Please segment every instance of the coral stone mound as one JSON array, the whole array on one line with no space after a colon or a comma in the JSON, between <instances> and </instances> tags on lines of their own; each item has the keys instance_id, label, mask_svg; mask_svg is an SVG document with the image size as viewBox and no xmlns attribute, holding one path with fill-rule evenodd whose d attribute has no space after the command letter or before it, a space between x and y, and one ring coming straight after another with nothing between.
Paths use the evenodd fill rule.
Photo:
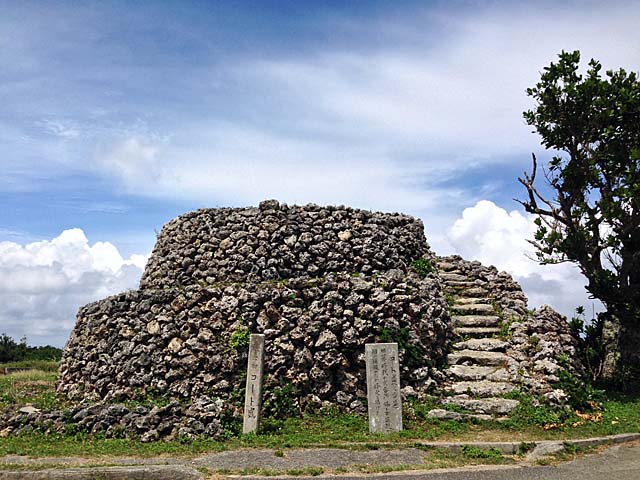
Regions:
<instances>
[{"instance_id":1,"label":"coral stone mound","mask_svg":"<svg viewBox=\"0 0 640 480\"><path fill-rule=\"evenodd\" d=\"M419 277L410 267L417 261L428 268L434 257L425 240L422 222L406 215L377 213L343 207L289 206L266 200L258 208L197 210L169 222L160 234L138 290L127 292L87 305L80 310L61 363L58 391L74 400L108 402L166 397L185 405L212 405L205 415L195 415L194 420L151 436L180 433L214 435L223 431L222 418L241 416L249 333L265 333L265 414L296 412L332 405L347 411L366 412L364 344L387 340L399 343L402 385L406 392L420 394L433 386L446 359L451 334L450 319L437 274L423 271Z\"/></svg>"},{"instance_id":2,"label":"coral stone mound","mask_svg":"<svg viewBox=\"0 0 640 480\"><path fill-rule=\"evenodd\" d=\"M280 418L324 407L366 413L365 343L398 342L402 393L404 398L436 394L447 408L430 411L435 418L493 418L507 415L518 407L521 394L530 394L549 403L562 404L568 397L558 385L563 371L579 377L583 370L566 319L548 307L529 312L525 294L509 274L457 256L435 257L428 247L421 222L407 215L372 212L343 207L289 206L270 200L250 208L203 209L177 217L163 228L144 273L139 290L122 293L82 307L60 364L58 391L77 405L67 411L0 416L0 424L17 432L34 426L60 432L69 428L109 436L136 435L145 440L197 435L220 436L237 428L241 420L250 332L265 334L264 415Z\"/></svg>"},{"instance_id":3,"label":"coral stone mound","mask_svg":"<svg viewBox=\"0 0 640 480\"><path fill-rule=\"evenodd\" d=\"M146 268L140 285L141 289L176 287L199 283L230 282L252 282L299 277L321 277L331 272L356 272L368 275L392 269L406 270L413 260L431 256L424 234L424 228L421 221L407 215L372 212L345 207L295 206L281 205L274 200L262 202L257 208L237 208L203 209L183 215L170 222L163 228Z\"/></svg>"}]
</instances>

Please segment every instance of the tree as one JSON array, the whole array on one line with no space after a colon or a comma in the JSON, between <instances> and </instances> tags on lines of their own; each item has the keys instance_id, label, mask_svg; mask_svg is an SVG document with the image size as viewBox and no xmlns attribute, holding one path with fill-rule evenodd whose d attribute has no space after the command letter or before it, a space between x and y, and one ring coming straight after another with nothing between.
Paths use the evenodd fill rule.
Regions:
<instances>
[{"instance_id":1,"label":"tree","mask_svg":"<svg viewBox=\"0 0 640 480\"><path fill-rule=\"evenodd\" d=\"M537 86L527 89L527 95L535 100L535 108L523 113L525 120L542 138L542 146L554 152L543 172L546 182L545 191L535 184L538 164L534 153L532 171L517 180L527 189L528 198L520 202L528 212L536 215L537 232L531 243L535 246L538 259L542 264L569 262L575 263L587 279L589 293L603 302L610 317L615 318L620 327L619 348L622 364L640 366L640 226L640 83L635 73L628 73L622 69L607 72L603 79L601 63L591 59L585 77L579 73L580 51L561 52L558 62L545 67Z\"/></svg>"},{"instance_id":2,"label":"tree","mask_svg":"<svg viewBox=\"0 0 640 480\"><path fill-rule=\"evenodd\" d=\"M11 337L3 333L0 336L0 362L10 362L23 360L27 351L26 339L21 340L19 344Z\"/></svg>"},{"instance_id":3,"label":"tree","mask_svg":"<svg viewBox=\"0 0 640 480\"><path fill-rule=\"evenodd\" d=\"M50 345L44 346L32 347L28 346L26 337L21 338L18 343L10 336L3 332L0 336L0 363L15 362L34 360L60 360L62 355L62 349Z\"/></svg>"}]
</instances>

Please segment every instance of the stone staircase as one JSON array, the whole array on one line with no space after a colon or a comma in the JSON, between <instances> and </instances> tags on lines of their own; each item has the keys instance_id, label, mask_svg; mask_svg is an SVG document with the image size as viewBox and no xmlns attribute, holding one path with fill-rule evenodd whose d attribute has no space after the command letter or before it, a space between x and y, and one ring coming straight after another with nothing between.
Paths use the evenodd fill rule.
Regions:
<instances>
[{"instance_id":1,"label":"stone staircase","mask_svg":"<svg viewBox=\"0 0 640 480\"><path fill-rule=\"evenodd\" d=\"M470 417L482 419L503 418L519 404L517 400L501 398L501 396L518 389L518 385L512 382L514 370L518 370L518 362L505 353L509 344L499 338L501 327L501 319L485 282L477 278L470 278L445 259L439 259L438 266L444 285L444 292L453 302L451 309L456 339L448 356L447 381L444 388L443 404L456 405L468 413L460 413L438 409L429 412L432 417L455 419Z\"/></svg>"}]
</instances>

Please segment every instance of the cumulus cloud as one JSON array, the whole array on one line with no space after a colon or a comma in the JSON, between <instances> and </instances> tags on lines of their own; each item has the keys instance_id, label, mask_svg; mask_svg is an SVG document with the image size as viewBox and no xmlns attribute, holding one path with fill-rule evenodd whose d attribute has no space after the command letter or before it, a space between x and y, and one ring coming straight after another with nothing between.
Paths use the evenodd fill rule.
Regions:
<instances>
[{"instance_id":1,"label":"cumulus cloud","mask_svg":"<svg viewBox=\"0 0 640 480\"><path fill-rule=\"evenodd\" d=\"M536 228L533 222L534 217L515 210L509 212L490 201L484 200L478 202L472 207L464 209L462 216L455 221L448 233L448 239L458 254L469 260L478 260L485 264L492 265L511 274L522 286L530 301L530 307L536 307L546 303L570 318L577 306L581 305L602 310L600 302L590 299L585 289L586 280L573 264L539 265L535 260L535 248L525 240L532 238Z\"/></svg>"},{"instance_id":2,"label":"cumulus cloud","mask_svg":"<svg viewBox=\"0 0 640 480\"><path fill-rule=\"evenodd\" d=\"M54 239L23 244L8 241L0 242L0 330L16 338L26 335L30 344L51 343L62 346L75 322L75 316L79 307L90 302L137 286L138 282L147 259L146 255L133 255L127 259L123 258L116 247L108 242L97 242L90 244L84 232L79 227L64 231Z\"/></svg>"}]
</instances>

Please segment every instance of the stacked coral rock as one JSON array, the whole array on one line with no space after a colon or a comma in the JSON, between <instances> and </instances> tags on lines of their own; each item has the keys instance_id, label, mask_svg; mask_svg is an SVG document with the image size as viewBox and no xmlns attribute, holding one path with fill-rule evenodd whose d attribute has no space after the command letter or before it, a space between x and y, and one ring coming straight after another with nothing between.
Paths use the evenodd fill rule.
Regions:
<instances>
[{"instance_id":1,"label":"stacked coral rock","mask_svg":"<svg viewBox=\"0 0 640 480\"><path fill-rule=\"evenodd\" d=\"M426 241L422 222L407 215L372 212L345 207L289 206L270 200L249 208L202 209L176 218L163 227L137 290L125 292L82 307L60 364L58 392L71 406L65 411L41 412L29 407L21 412L0 413L0 434L13 434L30 429L99 433L106 436L139 436L143 441L201 435L218 438L241 419L249 333L262 333L266 338L264 397L266 407L286 408L289 414L333 406L348 412L366 413L364 344L381 341L398 341L400 349L401 384L404 397L442 393L442 401L468 411L434 410L433 416L459 419L468 416L487 418L505 415L518 406L518 400L503 397L520 390L561 403L564 392L553 388L560 367L580 374L574 342L565 319L546 306L531 315L521 288L508 274L456 256L435 258Z\"/></svg>"},{"instance_id":2,"label":"stacked coral rock","mask_svg":"<svg viewBox=\"0 0 640 480\"><path fill-rule=\"evenodd\" d=\"M265 378L266 400L284 387L297 410L334 405L346 411L363 412L366 398L364 344L381 340L381 335L406 335L410 344L424 354L421 363L408 366L401 356L401 380L406 392L421 394L433 385L446 358L451 331L448 310L435 273L421 279L410 267L415 260L433 261L421 222L407 215L376 213L343 207L291 206L268 200L256 208L202 209L177 218L163 227L141 282L141 289L100 300L81 309L60 366L58 392L73 400L107 402L167 396L176 400L185 412L190 404L209 405L206 416L195 415L190 423L151 429L153 437L179 434L221 434L220 416L240 413L247 350L233 345L232 337L243 330L266 335Z\"/></svg>"}]
</instances>

